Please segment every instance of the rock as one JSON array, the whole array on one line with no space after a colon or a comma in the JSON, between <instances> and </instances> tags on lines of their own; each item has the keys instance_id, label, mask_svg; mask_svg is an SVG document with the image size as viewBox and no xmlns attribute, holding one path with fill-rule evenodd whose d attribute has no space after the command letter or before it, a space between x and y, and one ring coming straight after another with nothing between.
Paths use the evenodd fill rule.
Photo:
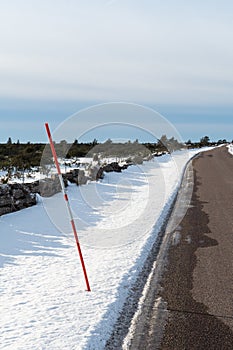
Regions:
<instances>
[{"instance_id":1,"label":"rock","mask_svg":"<svg viewBox=\"0 0 233 350\"><path fill-rule=\"evenodd\" d=\"M100 167L98 166L93 166L95 167L91 167L89 170L89 174L91 182L92 181L96 181L97 179L97 175L99 171Z\"/></svg>"},{"instance_id":2,"label":"rock","mask_svg":"<svg viewBox=\"0 0 233 350\"><path fill-rule=\"evenodd\" d=\"M10 189L9 185L5 184L1 185L0 186L0 196L5 195L8 193L9 193Z\"/></svg>"},{"instance_id":3,"label":"rock","mask_svg":"<svg viewBox=\"0 0 233 350\"><path fill-rule=\"evenodd\" d=\"M33 194L30 193L26 195L25 198L25 205L28 207L36 204L36 196L37 195Z\"/></svg>"},{"instance_id":4,"label":"rock","mask_svg":"<svg viewBox=\"0 0 233 350\"><path fill-rule=\"evenodd\" d=\"M40 195L43 197L50 197L55 194L61 191L61 186L59 181L53 180L49 178L45 179L40 182Z\"/></svg>"},{"instance_id":5,"label":"rock","mask_svg":"<svg viewBox=\"0 0 233 350\"><path fill-rule=\"evenodd\" d=\"M77 185L81 185L86 184L89 178L86 176L84 170L77 169L73 169L73 170L68 173L67 173L63 175L63 179L72 183L76 183Z\"/></svg>"},{"instance_id":6,"label":"rock","mask_svg":"<svg viewBox=\"0 0 233 350\"><path fill-rule=\"evenodd\" d=\"M80 170L78 175L78 179L77 177L78 181L77 182L76 181L77 185L83 185L87 183L88 179L88 178L85 174L84 170Z\"/></svg>"},{"instance_id":7,"label":"rock","mask_svg":"<svg viewBox=\"0 0 233 350\"><path fill-rule=\"evenodd\" d=\"M132 163L135 164L139 164L139 165L143 164L143 157L139 156L135 156L134 158L133 156Z\"/></svg>"},{"instance_id":8,"label":"rock","mask_svg":"<svg viewBox=\"0 0 233 350\"><path fill-rule=\"evenodd\" d=\"M117 162L113 162L109 164L104 166L104 168L103 166L104 172L121 172L121 168L119 164Z\"/></svg>"},{"instance_id":9,"label":"rock","mask_svg":"<svg viewBox=\"0 0 233 350\"><path fill-rule=\"evenodd\" d=\"M6 207L8 206L0 208L0 216L6 214L13 212L12 211L11 207Z\"/></svg>"},{"instance_id":10,"label":"rock","mask_svg":"<svg viewBox=\"0 0 233 350\"><path fill-rule=\"evenodd\" d=\"M0 207L2 207L11 206L12 202L12 200L11 196L7 194L6 196L1 196L0 199Z\"/></svg>"},{"instance_id":11,"label":"rock","mask_svg":"<svg viewBox=\"0 0 233 350\"><path fill-rule=\"evenodd\" d=\"M13 189L12 194L15 199L23 198L24 197L24 193L22 189Z\"/></svg>"},{"instance_id":12,"label":"rock","mask_svg":"<svg viewBox=\"0 0 233 350\"><path fill-rule=\"evenodd\" d=\"M31 194L29 189L28 189L26 185L22 184L8 184L7 186L5 185L0 185L0 215L2 215L19 210L25 208L29 207L36 204L36 194Z\"/></svg>"},{"instance_id":13,"label":"rock","mask_svg":"<svg viewBox=\"0 0 233 350\"><path fill-rule=\"evenodd\" d=\"M121 172L121 171L126 169L131 165L132 165L131 163L125 164L122 166L121 166L116 162L114 162L109 164L99 168L99 169L94 180L104 179L104 172L108 172L106 173L113 172Z\"/></svg>"},{"instance_id":14,"label":"rock","mask_svg":"<svg viewBox=\"0 0 233 350\"><path fill-rule=\"evenodd\" d=\"M74 177L72 172L70 172L66 174L65 177L67 180L68 181L71 183L72 183L76 182L74 181Z\"/></svg>"},{"instance_id":15,"label":"rock","mask_svg":"<svg viewBox=\"0 0 233 350\"><path fill-rule=\"evenodd\" d=\"M100 167L96 176L96 181L100 179L103 179L104 177L104 168L102 167Z\"/></svg>"},{"instance_id":16,"label":"rock","mask_svg":"<svg viewBox=\"0 0 233 350\"><path fill-rule=\"evenodd\" d=\"M25 186L29 189L30 193L40 193L40 189L39 180L36 181L31 183L26 183Z\"/></svg>"},{"instance_id":17,"label":"rock","mask_svg":"<svg viewBox=\"0 0 233 350\"><path fill-rule=\"evenodd\" d=\"M126 170L131 164L124 164L121 168L122 170Z\"/></svg>"},{"instance_id":18,"label":"rock","mask_svg":"<svg viewBox=\"0 0 233 350\"><path fill-rule=\"evenodd\" d=\"M39 191L36 193L38 193L43 197L50 197L57 193L61 192L61 186L60 181L58 175L56 175L52 178L46 178L40 181L39 186ZM64 186L66 187L68 186L68 182L67 179L64 174L63 178Z\"/></svg>"}]
</instances>

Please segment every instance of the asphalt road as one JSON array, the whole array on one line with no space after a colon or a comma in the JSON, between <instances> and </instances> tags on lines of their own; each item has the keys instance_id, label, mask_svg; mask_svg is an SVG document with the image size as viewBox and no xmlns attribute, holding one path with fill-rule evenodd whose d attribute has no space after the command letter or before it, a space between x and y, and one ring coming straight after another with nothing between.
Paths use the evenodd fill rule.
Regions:
<instances>
[{"instance_id":1,"label":"asphalt road","mask_svg":"<svg viewBox=\"0 0 233 350\"><path fill-rule=\"evenodd\" d=\"M165 350L201 349L233 350L233 156L230 155L225 147L221 147L201 154L192 161L194 178L191 202L186 206L185 215L177 227L170 232L168 230L162 250L159 266L159 271L155 270L142 313L139 317L130 349ZM178 196L178 207L182 205Z\"/></svg>"}]
</instances>

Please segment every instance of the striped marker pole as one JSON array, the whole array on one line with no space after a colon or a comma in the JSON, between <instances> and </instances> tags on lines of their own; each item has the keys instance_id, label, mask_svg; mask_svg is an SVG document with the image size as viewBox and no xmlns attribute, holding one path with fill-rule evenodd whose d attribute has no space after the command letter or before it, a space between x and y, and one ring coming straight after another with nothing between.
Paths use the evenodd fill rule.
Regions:
<instances>
[{"instance_id":1,"label":"striped marker pole","mask_svg":"<svg viewBox=\"0 0 233 350\"><path fill-rule=\"evenodd\" d=\"M62 176L59 163L58 162L57 156L52 138L49 127L48 123L45 123L45 126L49 140L51 149L56 167L61 186L68 212L71 224L75 239L78 250L79 255L83 271L87 289L87 291L91 291L85 266L85 265L80 245L76 228L71 209L69 202L67 193L66 192Z\"/></svg>"}]
</instances>

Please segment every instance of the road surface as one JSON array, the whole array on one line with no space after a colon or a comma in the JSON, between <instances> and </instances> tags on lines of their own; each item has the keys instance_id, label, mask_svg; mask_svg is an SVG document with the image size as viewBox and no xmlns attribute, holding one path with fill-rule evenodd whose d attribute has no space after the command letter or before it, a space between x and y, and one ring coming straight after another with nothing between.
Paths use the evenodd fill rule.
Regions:
<instances>
[{"instance_id":1,"label":"road surface","mask_svg":"<svg viewBox=\"0 0 233 350\"><path fill-rule=\"evenodd\" d=\"M163 350L204 349L233 350L233 156L228 153L226 147L221 147L210 151L202 153L192 161L192 165L187 170L183 186L187 200L189 191L192 190L190 203L186 203L186 208L184 213L184 199L181 192L170 221L171 230L167 230L158 263L155 269L141 314L137 320L133 338L129 349ZM193 189L191 186L191 174L193 174ZM183 217L180 223L177 219L178 216ZM179 225L173 225L177 221Z\"/></svg>"}]
</instances>

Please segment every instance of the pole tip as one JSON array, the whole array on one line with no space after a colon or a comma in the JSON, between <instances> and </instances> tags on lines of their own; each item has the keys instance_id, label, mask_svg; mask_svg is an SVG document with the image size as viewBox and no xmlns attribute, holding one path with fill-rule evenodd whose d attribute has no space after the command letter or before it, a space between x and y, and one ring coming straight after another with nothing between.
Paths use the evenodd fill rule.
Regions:
<instances>
[{"instance_id":1,"label":"pole tip","mask_svg":"<svg viewBox=\"0 0 233 350\"><path fill-rule=\"evenodd\" d=\"M45 126L49 139L51 136L51 135L48 123L46 121Z\"/></svg>"}]
</instances>

